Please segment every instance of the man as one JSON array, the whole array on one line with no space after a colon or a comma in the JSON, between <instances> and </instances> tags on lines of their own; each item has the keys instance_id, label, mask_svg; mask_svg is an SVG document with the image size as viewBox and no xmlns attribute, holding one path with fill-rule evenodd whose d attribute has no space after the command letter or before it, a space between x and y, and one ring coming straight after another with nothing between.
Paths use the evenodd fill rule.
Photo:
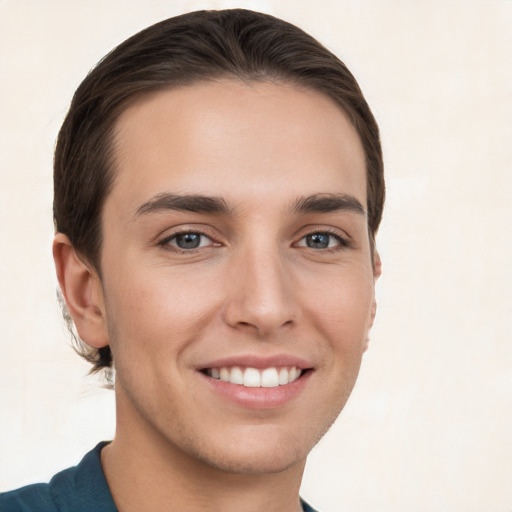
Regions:
<instances>
[{"instance_id":1,"label":"man","mask_svg":"<svg viewBox=\"0 0 512 512\"><path fill-rule=\"evenodd\" d=\"M128 39L98 64L78 88L57 140L54 169L56 234L53 251L61 291L80 338L82 352L96 370L115 372L117 426L114 441L98 445L78 466L59 473L47 484L38 484L0 495L1 511L161 511L170 510L236 512L314 510L298 498L306 457L342 410L355 383L375 313L374 283L381 270L374 240L384 205L384 184L378 128L354 78L338 59L300 29L270 16L243 10L194 12L164 21Z\"/></svg>"}]
</instances>

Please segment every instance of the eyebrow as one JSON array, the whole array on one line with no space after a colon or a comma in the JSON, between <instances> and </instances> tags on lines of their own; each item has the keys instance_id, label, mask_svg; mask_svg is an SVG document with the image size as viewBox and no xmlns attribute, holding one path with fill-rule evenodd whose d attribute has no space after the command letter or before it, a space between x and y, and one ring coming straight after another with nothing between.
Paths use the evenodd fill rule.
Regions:
<instances>
[{"instance_id":1,"label":"eyebrow","mask_svg":"<svg viewBox=\"0 0 512 512\"><path fill-rule=\"evenodd\" d=\"M138 208L134 215L134 221L138 216L172 210L206 214L231 215L232 210L223 198L200 195L180 195L168 193L161 193L154 196ZM321 193L298 198L292 205L292 212L301 214L310 213L326 213L338 211L351 211L362 215L366 214L365 209L356 197L346 194L336 194Z\"/></svg>"},{"instance_id":2,"label":"eyebrow","mask_svg":"<svg viewBox=\"0 0 512 512\"><path fill-rule=\"evenodd\" d=\"M134 219L142 215L170 210L193 212L195 213L230 215L231 211L224 199L218 197L214 197L199 195L180 195L168 193L160 193L151 198L150 200L140 206L135 212Z\"/></svg>"},{"instance_id":3,"label":"eyebrow","mask_svg":"<svg viewBox=\"0 0 512 512\"><path fill-rule=\"evenodd\" d=\"M326 213L338 211L347 211L354 212L361 215L366 215L365 209L359 200L354 196L346 194L334 194L322 193L300 198L292 205L292 211L296 213Z\"/></svg>"}]
</instances>

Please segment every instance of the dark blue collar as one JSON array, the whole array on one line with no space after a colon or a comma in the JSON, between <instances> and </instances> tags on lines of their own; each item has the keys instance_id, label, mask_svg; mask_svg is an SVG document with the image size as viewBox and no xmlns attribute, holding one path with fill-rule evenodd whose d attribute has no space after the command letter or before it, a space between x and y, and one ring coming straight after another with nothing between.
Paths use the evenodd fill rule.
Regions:
<instances>
[{"instance_id":1,"label":"dark blue collar","mask_svg":"<svg viewBox=\"0 0 512 512\"><path fill-rule=\"evenodd\" d=\"M100 456L101 450L109 442L101 442L94 449L86 454L77 466L63 471L55 475L51 480L49 484L52 497L61 512L91 511L98 512L118 512L109 489L102 469Z\"/></svg>"}]
</instances>

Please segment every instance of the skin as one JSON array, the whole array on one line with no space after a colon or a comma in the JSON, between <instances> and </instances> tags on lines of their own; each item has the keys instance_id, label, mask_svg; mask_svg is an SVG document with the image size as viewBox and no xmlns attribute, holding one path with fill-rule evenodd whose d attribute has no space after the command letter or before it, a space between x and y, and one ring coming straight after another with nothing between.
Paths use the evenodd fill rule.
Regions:
<instances>
[{"instance_id":1,"label":"skin","mask_svg":"<svg viewBox=\"0 0 512 512\"><path fill-rule=\"evenodd\" d=\"M359 138L342 110L323 94L278 83L242 83L226 81L196 85L152 94L131 105L119 118L116 133L116 179L103 211L102 278L76 255L66 236L58 233L53 247L60 284L81 338L92 346L111 345L116 367L117 432L114 441L102 451L102 465L120 512L175 509L223 511L297 511L300 483L307 454L339 415L355 383L375 313L374 281L381 271L377 253L372 260L367 224L365 159ZM310 362L307 382L298 395L279 407L253 408L240 406L214 392L198 368L219 358L244 355L263 357L285 354ZM195 212L149 207L162 194L205 196L223 199L227 212ZM362 211L344 207L329 212L292 208L306 196L325 197L325 193L341 195L362 205ZM178 248L181 232L202 233L200 247L192 250ZM311 247L311 233L324 233L329 247Z\"/></svg>"}]
</instances>

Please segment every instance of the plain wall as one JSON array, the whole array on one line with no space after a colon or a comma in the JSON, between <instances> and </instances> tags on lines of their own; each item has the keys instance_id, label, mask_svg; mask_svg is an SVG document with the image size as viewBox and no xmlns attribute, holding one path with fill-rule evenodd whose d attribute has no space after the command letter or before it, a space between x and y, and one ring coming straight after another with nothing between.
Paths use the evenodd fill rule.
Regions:
<instances>
[{"instance_id":1,"label":"plain wall","mask_svg":"<svg viewBox=\"0 0 512 512\"><path fill-rule=\"evenodd\" d=\"M371 341L354 393L335 426L310 455L302 495L323 512L391 512L449 510L455 512L512 511L512 345L509 332L512 309L512 177L512 0L336 0L214 1L0 0L0 491L48 478L60 469L73 465L100 440L112 438L114 430L113 393L102 389L100 380L86 376L88 368L73 352L59 312L51 252L52 152L56 136L74 91L89 69L109 50L131 34L166 17L201 8L247 7L271 13L302 26L337 54L356 75L381 127L389 196L378 243L385 271L377 287L379 310Z\"/></svg>"}]
</instances>

